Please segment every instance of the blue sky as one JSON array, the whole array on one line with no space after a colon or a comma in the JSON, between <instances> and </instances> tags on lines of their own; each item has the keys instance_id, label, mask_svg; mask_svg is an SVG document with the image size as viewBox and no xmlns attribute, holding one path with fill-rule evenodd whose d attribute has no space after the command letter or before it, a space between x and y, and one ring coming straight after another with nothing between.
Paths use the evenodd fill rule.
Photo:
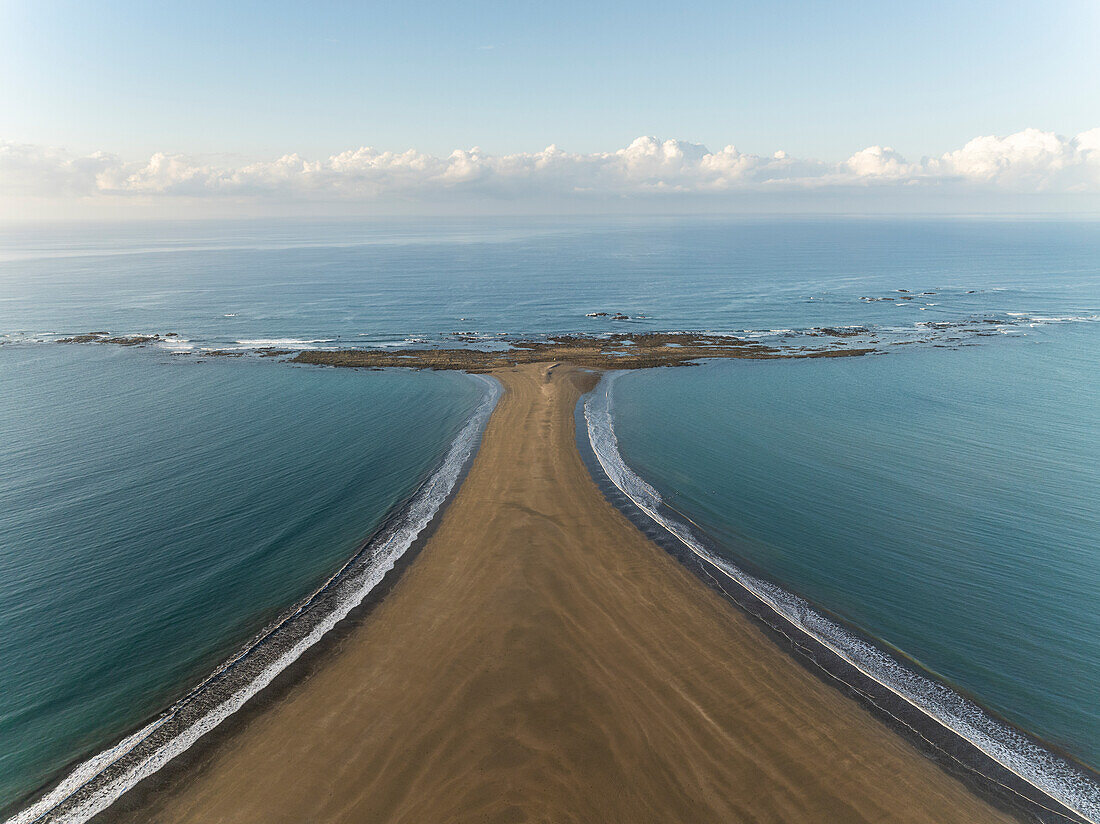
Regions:
<instances>
[{"instance_id":1,"label":"blue sky","mask_svg":"<svg viewBox=\"0 0 1100 824\"><path fill-rule=\"evenodd\" d=\"M619 151L643 134L768 157L779 149L795 157L840 164L865 147L890 147L910 163L958 150L974 137L1035 129L1070 138L1100 126L1100 1L1078 0L1059 2L710 2L529 2L401 3L285 2L187 3L0 0L0 142L68 151L68 161L102 151L133 162L160 152L227 166L293 155L318 160L365 146L398 152L411 149L437 157L475 146L496 156L540 151L551 144L578 154Z\"/></svg>"},{"instance_id":2,"label":"blue sky","mask_svg":"<svg viewBox=\"0 0 1100 824\"><path fill-rule=\"evenodd\" d=\"M840 159L869 144L885 144L917 157L953 149L973 137L1036 127L1071 134L1100 125L1100 5L1094 0L1059 2L697 2L241 3L71 2L7 0L0 7L0 135L12 140L141 154L159 151L322 155L362 145L443 153L476 145L493 152L535 151L553 143L579 153L617 148L647 133L768 154L780 148L797 155Z\"/></svg>"}]
</instances>

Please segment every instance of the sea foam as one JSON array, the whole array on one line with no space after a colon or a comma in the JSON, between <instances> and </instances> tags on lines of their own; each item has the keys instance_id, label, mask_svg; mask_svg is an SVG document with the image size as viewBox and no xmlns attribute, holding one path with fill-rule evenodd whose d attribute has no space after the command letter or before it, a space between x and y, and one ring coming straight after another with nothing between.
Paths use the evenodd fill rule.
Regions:
<instances>
[{"instance_id":1,"label":"sea foam","mask_svg":"<svg viewBox=\"0 0 1100 824\"><path fill-rule=\"evenodd\" d=\"M373 539L320 587L302 600L153 721L107 749L81 763L43 797L9 819L6 824L58 823L81 824L100 813L145 777L150 776L232 715L359 605L409 549L444 504L471 459L483 429L502 392L501 384L488 376L471 375L486 387L486 396L459 433L437 469L424 481L401 511Z\"/></svg>"},{"instance_id":2,"label":"sea foam","mask_svg":"<svg viewBox=\"0 0 1100 824\"><path fill-rule=\"evenodd\" d=\"M671 513L656 489L632 470L621 455L613 422L612 387L623 372L610 372L585 399L583 409L591 448L609 480L647 515L676 538L714 572L735 583L852 666L967 741L1019 777L1090 822L1100 822L1100 786L1075 766L1019 733L949 687L902 665L895 658L818 612L808 601L770 582L750 574L708 549L698 535Z\"/></svg>"}]
</instances>

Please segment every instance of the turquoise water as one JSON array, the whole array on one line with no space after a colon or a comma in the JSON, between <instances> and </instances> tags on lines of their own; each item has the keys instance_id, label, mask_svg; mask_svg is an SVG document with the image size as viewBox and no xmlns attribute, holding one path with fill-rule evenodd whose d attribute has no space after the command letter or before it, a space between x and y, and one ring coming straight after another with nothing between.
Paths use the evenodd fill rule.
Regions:
<instances>
[{"instance_id":1,"label":"turquoise water","mask_svg":"<svg viewBox=\"0 0 1100 824\"><path fill-rule=\"evenodd\" d=\"M159 353L88 347L43 346L4 350L0 359L0 501L0 634L4 651L0 664L0 798L12 799L42 782L73 758L102 746L171 701L286 606L328 576L437 463L484 392L468 378L457 374L360 373L290 368L276 364L182 363Z\"/></svg>"},{"instance_id":2,"label":"turquoise water","mask_svg":"<svg viewBox=\"0 0 1100 824\"><path fill-rule=\"evenodd\" d=\"M453 344L454 331L491 342L496 336L682 329L722 331L793 345L872 343L890 354L851 360L723 363L626 375L614 384L616 425L626 459L727 553L910 656L995 711L1091 764L1099 766L1099 484L1100 227L1084 221L693 219L191 223L0 228L0 640L0 801L18 798L74 759L105 746L173 699L279 612L321 582L439 462L485 394L485 387L461 375L305 369L256 357L257 349ZM54 344L57 337L95 330L120 334L177 332L177 338L140 349ZM858 326L855 338L822 338L816 329ZM208 349L236 349L240 359L208 358ZM585 315L600 311L627 313L625 323Z\"/></svg>"},{"instance_id":3,"label":"turquoise water","mask_svg":"<svg viewBox=\"0 0 1100 824\"><path fill-rule=\"evenodd\" d=\"M743 563L894 647L1004 717L1094 765L1100 763L1100 609L1100 374L1096 367L1100 325L1078 324L1009 344L907 352L888 357L775 363L715 362L693 369L625 374L613 385L615 427L623 457L674 508L695 522L731 560Z\"/></svg>"}]
</instances>

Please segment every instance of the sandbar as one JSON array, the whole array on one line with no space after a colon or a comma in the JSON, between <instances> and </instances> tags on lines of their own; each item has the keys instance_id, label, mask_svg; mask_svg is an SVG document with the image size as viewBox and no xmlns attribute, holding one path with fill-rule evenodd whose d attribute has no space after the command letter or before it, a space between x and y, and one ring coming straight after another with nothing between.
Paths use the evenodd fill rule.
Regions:
<instances>
[{"instance_id":1,"label":"sandbar","mask_svg":"<svg viewBox=\"0 0 1100 824\"><path fill-rule=\"evenodd\" d=\"M754 623L648 539L600 493L575 446L574 408L599 376L568 364L537 363L495 370L505 389L468 475L421 551L375 608L327 649L324 659L160 792L144 793L141 807L108 811L112 819L148 822L350 823L535 822L924 822L974 824L1017 820L969 790L847 696L800 666Z\"/></svg>"}]
</instances>

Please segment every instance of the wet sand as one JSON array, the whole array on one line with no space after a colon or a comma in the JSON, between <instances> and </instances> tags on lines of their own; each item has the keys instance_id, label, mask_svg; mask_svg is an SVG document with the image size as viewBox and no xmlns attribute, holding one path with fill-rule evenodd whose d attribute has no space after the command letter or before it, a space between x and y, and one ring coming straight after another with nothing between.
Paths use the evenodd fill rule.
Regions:
<instances>
[{"instance_id":1,"label":"wet sand","mask_svg":"<svg viewBox=\"0 0 1100 824\"><path fill-rule=\"evenodd\" d=\"M574 446L574 406L596 377L566 365L535 364L497 372L507 390L488 427L471 471L420 554L374 611L344 636L314 670L187 769L189 773L122 818L144 822L407 822L411 824L446 822L981 822L1014 820L981 800L849 699L796 664L744 616L645 537L601 496Z\"/></svg>"}]
</instances>

